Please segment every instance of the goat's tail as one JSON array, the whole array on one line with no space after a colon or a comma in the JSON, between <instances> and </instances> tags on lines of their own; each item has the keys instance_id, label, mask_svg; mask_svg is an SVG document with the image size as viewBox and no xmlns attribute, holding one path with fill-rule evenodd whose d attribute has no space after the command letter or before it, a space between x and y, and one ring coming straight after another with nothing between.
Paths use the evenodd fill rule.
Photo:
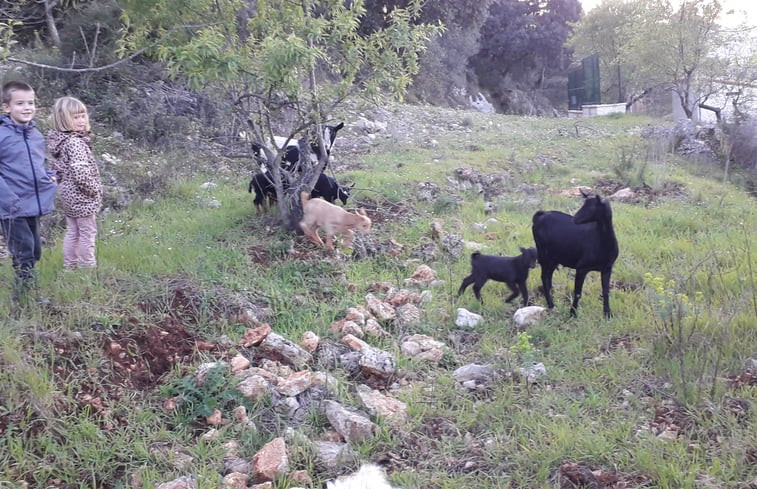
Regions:
<instances>
[{"instance_id":1,"label":"goat's tail","mask_svg":"<svg viewBox=\"0 0 757 489\"><path fill-rule=\"evenodd\" d=\"M302 206L304 207L305 205L310 199L309 193L305 191L302 191L300 195L301 199Z\"/></svg>"},{"instance_id":2,"label":"goat's tail","mask_svg":"<svg viewBox=\"0 0 757 489\"><path fill-rule=\"evenodd\" d=\"M532 220L532 224L536 224L537 220L539 220L544 213L545 215L545 211L539 210L533 216Z\"/></svg>"},{"instance_id":3,"label":"goat's tail","mask_svg":"<svg viewBox=\"0 0 757 489\"><path fill-rule=\"evenodd\" d=\"M471 253L471 262L475 261L481 254L482 253L478 250L477 250Z\"/></svg>"}]
</instances>

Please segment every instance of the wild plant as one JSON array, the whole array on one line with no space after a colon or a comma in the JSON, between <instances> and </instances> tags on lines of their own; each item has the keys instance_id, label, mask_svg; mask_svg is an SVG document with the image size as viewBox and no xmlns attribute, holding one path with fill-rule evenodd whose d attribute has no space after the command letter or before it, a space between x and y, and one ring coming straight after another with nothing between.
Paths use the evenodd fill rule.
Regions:
<instances>
[{"instance_id":1,"label":"wild plant","mask_svg":"<svg viewBox=\"0 0 757 489\"><path fill-rule=\"evenodd\" d=\"M711 381L710 397L715 395L717 374L721 367L723 352L728 343L728 328L719 329L720 334L714 334L714 315L708 309L704 294L700 291L695 291L693 297L686 293L682 281L646 273L644 280L656 335L653 342L659 355L655 356L670 376L681 404L697 404L702 398L702 391L709 377Z\"/></svg>"},{"instance_id":2,"label":"wild plant","mask_svg":"<svg viewBox=\"0 0 757 489\"><path fill-rule=\"evenodd\" d=\"M195 376L186 376L175 380L172 384L165 386L162 390L162 394L175 400L176 405L174 414L178 424L183 425L191 424L212 415L217 408L226 414L239 405L244 406L250 411L252 404L235 388L236 384L234 377L229 374L229 369L227 365L221 365L208 369L202 382L198 382Z\"/></svg>"},{"instance_id":3,"label":"wild plant","mask_svg":"<svg viewBox=\"0 0 757 489\"><path fill-rule=\"evenodd\" d=\"M523 331L517 334L515 343L510 348L510 352L513 353L519 362L524 367L532 366L535 362L536 356L536 351L531 342L531 337L527 332Z\"/></svg>"}]
</instances>

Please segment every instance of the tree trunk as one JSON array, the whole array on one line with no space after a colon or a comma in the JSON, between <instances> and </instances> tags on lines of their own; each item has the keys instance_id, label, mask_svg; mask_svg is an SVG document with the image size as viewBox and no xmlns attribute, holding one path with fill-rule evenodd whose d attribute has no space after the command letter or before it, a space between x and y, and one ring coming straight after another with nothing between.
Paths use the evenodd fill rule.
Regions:
<instances>
[{"instance_id":1,"label":"tree trunk","mask_svg":"<svg viewBox=\"0 0 757 489\"><path fill-rule=\"evenodd\" d=\"M45 18L48 30L49 35L54 47L60 50L61 46L61 42L53 14L53 9L59 1L56 0L44 0L45 14Z\"/></svg>"}]
</instances>

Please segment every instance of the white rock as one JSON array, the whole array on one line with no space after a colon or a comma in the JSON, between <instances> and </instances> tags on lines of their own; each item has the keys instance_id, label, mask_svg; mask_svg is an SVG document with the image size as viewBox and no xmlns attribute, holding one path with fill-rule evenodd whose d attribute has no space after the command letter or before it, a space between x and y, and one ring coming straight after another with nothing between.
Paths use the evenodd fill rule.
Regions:
<instances>
[{"instance_id":1,"label":"white rock","mask_svg":"<svg viewBox=\"0 0 757 489\"><path fill-rule=\"evenodd\" d=\"M526 306L528 307L519 308L514 314L514 320L517 325L522 327L537 323L545 312L547 308L539 306Z\"/></svg>"},{"instance_id":2,"label":"white rock","mask_svg":"<svg viewBox=\"0 0 757 489\"><path fill-rule=\"evenodd\" d=\"M528 383L533 383L541 378L546 377L547 373L546 368L542 362L523 368L519 368L519 373L527 379Z\"/></svg>"},{"instance_id":3,"label":"white rock","mask_svg":"<svg viewBox=\"0 0 757 489\"><path fill-rule=\"evenodd\" d=\"M463 308L457 308L457 317L455 323L458 327L467 327L471 328L476 326L482 322L482 316L471 312Z\"/></svg>"}]
</instances>

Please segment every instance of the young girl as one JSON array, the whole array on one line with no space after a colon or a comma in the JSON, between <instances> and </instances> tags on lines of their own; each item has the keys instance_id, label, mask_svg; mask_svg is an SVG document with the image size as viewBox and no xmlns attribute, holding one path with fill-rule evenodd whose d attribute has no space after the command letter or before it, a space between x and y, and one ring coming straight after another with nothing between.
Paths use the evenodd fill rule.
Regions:
<instances>
[{"instance_id":1,"label":"young girl","mask_svg":"<svg viewBox=\"0 0 757 489\"><path fill-rule=\"evenodd\" d=\"M52 128L47 139L47 146L52 158L52 167L58 174L60 202L66 217L66 231L63 243L63 265L65 269L86 268L95 268L97 264L95 254L95 241L97 233L96 216L102 205L102 188L99 171L91 149L90 125L86 106L76 98L66 96L58 99L55 103L52 114Z\"/></svg>"}]
</instances>

